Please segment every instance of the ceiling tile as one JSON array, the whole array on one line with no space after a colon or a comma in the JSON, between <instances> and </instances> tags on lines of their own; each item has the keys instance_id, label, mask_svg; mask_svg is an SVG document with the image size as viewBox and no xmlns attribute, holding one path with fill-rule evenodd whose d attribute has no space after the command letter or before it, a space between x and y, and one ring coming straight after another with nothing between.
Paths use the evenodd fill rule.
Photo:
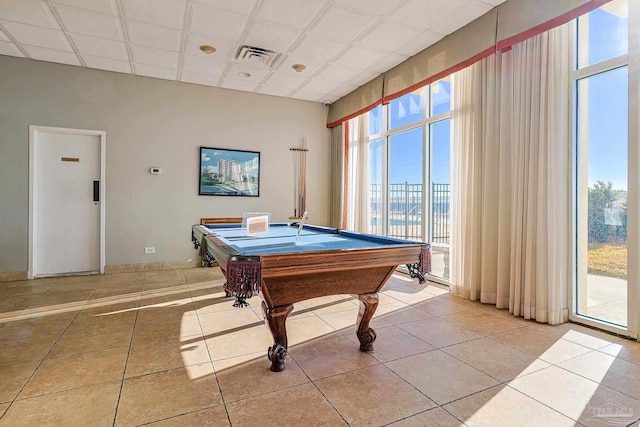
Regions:
<instances>
[{"instance_id":1,"label":"ceiling tile","mask_svg":"<svg viewBox=\"0 0 640 427\"><path fill-rule=\"evenodd\" d=\"M299 36L299 32L276 27L271 24L263 22L255 21L251 26L247 36L243 39L243 43L247 45L271 50L280 53L284 52Z\"/></svg>"},{"instance_id":2,"label":"ceiling tile","mask_svg":"<svg viewBox=\"0 0 640 427\"><path fill-rule=\"evenodd\" d=\"M82 58L88 67L92 68L123 73L131 73L130 63L126 62L103 58L87 55L83 55Z\"/></svg>"},{"instance_id":3,"label":"ceiling tile","mask_svg":"<svg viewBox=\"0 0 640 427\"><path fill-rule=\"evenodd\" d=\"M142 46L131 45L132 54L134 63L141 64L152 65L165 68L176 69L178 65L179 54L176 52Z\"/></svg>"},{"instance_id":4,"label":"ceiling tile","mask_svg":"<svg viewBox=\"0 0 640 427\"><path fill-rule=\"evenodd\" d=\"M216 37L227 40L235 40L239 38L243 31L247 23L248 17L200 5L193 5L192 11L190 31L200 34Z\"/></svg>"},{"instance_id":5,"label":"ceiling tile","mask_svg":"<svg viewBox=\"0 0 640 427\"><path fill-rule=\"evenodd\" d=\"M324 79L333 81L337 83L341 83L349 80L353 78L362 72L361 70L350 68L346 68L335 64L331 64L323 70L316 75L316 76Z\"/></svg>"},{"instance_id":6,"label":"ceiling tile","mask_svg":"<svg viewBox=\"0 0 640 427\"><path fill-rule=\"evenodd\" d=\"M281 0L270 0L263 3L257 15L258 18L288 26L292 28L302 29L306 27L320 9L327 2L319 1L301 1Z\"/></svg>"},{"instance_id":7,"label":"ceiling tile","mask_svg":"<svg viewBox=\"0 0 640 427\"><path fill-rule=\"evenodd\" d=\"M182 43L182 31L140 22L136 21L127 21L127 25L130 39L132 44L158 48L168 50L179 51Z\"/></svg>"},{"instance_id":8,"label":"ceiling tile","mask_svg":"<svg viewBox=\"0 0 640 427\"><path fill-rule=\"evenodd\" d=\"M259 83L267 74L270 70L264 69L260 70L255 68L238 65L233 65L229 67L229 68L225 78L228 78L245 82L252 82ZM240 73L247 73L251 76L241 76Z\"/></svg>"},{"instance_id":9,"label":"ceiling tile","mask_svg":"<svg viewBox=\"0 0 640 427\"><path fill-rule=\"evenodd\" d=\"M112 15L117 15L117 9L114 3L115 0L52 0L49 2L53 3L71 6L96 12L101 13Z\"/></svg>"},{"instance_id":10,"label":"ceiling tile","mask_svg":"<svg viewBox=\"0 0 640 427\"><path fill-rule=\"evenodd\" d=\"M135 68L136 74L144 76L164 79L169 80L176 80L177 74L177 69L170 69L151 65L141 64L135 64Z\"/></svg>"},{"instance_id":11,"label":"ceiling tile","mask_svg":"<svg viewBox=\"0 0 640 427\"><path fill-rule=\"evenodd\" d=\"M340 42L350 42L362 33L368 27L372 25L368 18L355 13L346 11L332 6L324 15L311 30L311 33L323 38Z\"/></svg>"},{"instance_id":12,"label":"ceiling tile","mask_svg":"<svg viewBox=\"0 0 640 427\"><path fill-rule=\"evenodd\" d=\"M332 81L319 78L314 78L301 87L301 90L307 92L328 93L332 91L336 87L336 83Z\"/></svg>"},{"instance_id":13,"label":"ceiling tile","mask_svg":"<svg viewBox=\"0 0 640 427\"><path fill-rule=\"evenodd\" d=\"M79 53L84 54L125 61L128 60L125 44L121 42L77 34L68 34L76 47Z\"/></svg>"},{"instance_id":14,"label":"ceiling tile","mask_svg":"<svg viewBox=\"0 0 640 427\"><path fill-rule=\"evenodd\" d=\"M208 6L214 7L218 9L224 10L240 14L249 14L252 10L257 0L231 0L233 1L225 0L192 0L192 3L197 3Z\"/></svg>"},{"instance_id":15,"label":"ceiling tile","mask_svg":"<svg viewBox=\"0 0 640 427\"><path fill-rule=\"evenodd\" d=\"M434 33L426 29L424 32L412 40L407 42L402 46L394 51L407 56L412 56L414 55L435 43L444 37L444 36L440 34Z\"/></svg>"},{"instance_id":16,"label":"ceiling tile","mask_svg":"<svg viewBox=\"0 0 640 427\"><path fill-rule=\"evenodd\" d=\"M332 102L336 99L332 99L327 95L321 93L306 91L297 91L290 97L297 99L318 102L323 102L326 100Z\"/></svg>"},{"instance_id":17,"label":"ceiling tile","mask_svg":"<svg viewBox=\"0 0 640 427\"><path fill-rule=\"evenodd\" d=\"M177 29L181 29L184 21L185 5L185 1L173 0L121 0L123 7L124 15L126 18L153 24Z\"/></svg>"},{"instance_id":18,"label":"ceiling tile","mask_svg":"<svg viewBox=\"0 0 640 427\"><path fill-rule=\"evenodd\" d=\"M368 69L379 73L382 73L394 67L404 61L409 57L395 53L388 53L380 60L374 64L368 67Z\"/></svg>"},{"instance_id":19,"label":"ceiling tile","mask_svg":"<svg viewBox=\"0 0 640 427\"><path fill-rule=\"evenodd\" d=\"M381 74L376 72L365 70L349 80L347 82L356 86L359 87L367 83L380 75Z\"/></svg>"},{"instance_id":20,"label":"ceiling tile","mask_svg":"<svg viewBox=\"0 0 640 427\"><path fill-rule=\"evenodd\" d=\"M44 2L37 0L2 0L0 3L0 16L5 20L38 26L57 29L58 26L54 17Z\"/></svg>"},{"instance_id":21,"label":"ceiling tile","mask_svg":"<svg viewBox=\"0 0 640 427\"><path fill-rule=\"evenodd\" d=\"M269 85L284 87L290 90L297 88L309 79L309 75L304 75L304 73L297 73L292 70L292 74L281 69L272 74L265 83Z\"/></svg>"},{"instance_id":22,"label":"ceiling tile","mask_svg":"<svg viewBox=\"0 0 640 427\"><path fill-rule=\"evenodd\" d=\"M258 84L257 82L239 80L228 78L224 78L220 86L224 88L251 92L255 90Z\"/></svg>"},{"instance_id":23,"label":"ceiling tile","mask_svg":"<svg viewBox=\"0 0 640 427\"><path fill-rule=\"evenodd\" d=\"M350 83L345 83L335 88L330 91L330 94L335 96L335 97L339 98L353 91L359 87L358 85L348 84Z\"/></svg>"},{"instance_id":24,"label":"ceiling tile","mask_svg":"<svg viewBox=\"0 0 640 427\"><path fill-rule=\"evenodd\" d=\"M395 9L403 0L346 0L339 2L340 6L346 9L362 14L381 16L386 16L391 11Z\"/></svg>"},{"instance_id":25,"label":"ceiling tile","mask_svg":"<svg viewBox=\"0 0 640 427\"><path fill-rule=\"evenodd\" d=\"M370 50L357 47L353 47L348 50L335 61L335 64L343 67L359 69L367 69L372 65L378 62L388 54L387 52Z\"/></svg>"},{"instance_id":26,"label":"ceiling tile","mask_svg":"<svg viewBox=\"0 0 640 427\"><path fill-rule=\"evenodd\" d=\"M18 44L54 49L62 51L73 51L62 31L24 24L5 21L0 21L3 26L12 36Z\"/></svg>"},{"instance_id":27,"label":"ceiling tile","mask_svg":"<svg viewBox=\"0 0 640 427\"><path fill-rule=\"evenodd\" d=\"M207 36L194 33L191 33L186 36L188 37L186 51L187 54L196 56L200 56L204 55L221 60L226 59L230 59L236 54L236 43L229 41L220 39L216 39L210 36ZM212 54L205 54L198 48L202 45L211 45L215 47L217 51Z\"/></svg>"},{"instance_id":28,"label":"ceiling tile","mask_svg":"<svg viewBox=\"0 0 640 427\"><path fill-rule=\"evenodd\" d=\"M413 0L409 0L395 11L389 15L390 21L395 22L401 25L410 25L426 29L431 29L431 26L448 17L450 13L457 9L468 0L439 0L435 1Z\"/></svg>"},{"instance_id":29,"label":"ceiling tile","mask_svg":"<svg viewBox=\"0 0 640 427\"><path fill-rule=\"evenodd\" d=\"M106 39L123 41L122 33L119 19L114 16L96 13L62 5L55 5L55 9L59 16L62 23L67 31L87 35L106 38Z\"/></svg>"},{"instance_id":30,"label":"ceiling tile","mask_svg":"<svg viewBox=\"0 0 640 427\"><path fill-rule=\"evenodd\" d=\"M81 65L75 53L71 52L61 51L32 46L22 46L22 47L32 59L66 64L71 65Z\"/></svg>"},{"instance_id":31,"label":"ceiling tile","mask_svg":"<svg viewBox=\"0 0 640 427\"><path fill-rule=\"evenodd\" d=\"M191 83L210 86L217 86L220 79L220 77L211 75L182 71L180 81Z\"/></svg>"},{"instance_id":32,"label":"ceiling tile","mask_svg":"<svg viewBox=\"0 0 640 427\"><path fill-rule=\"evenodd\" d=\"M340 43L319 38L309 34L302 42L298 44L290 54L290 58L297 58L301 61L313 60L322 61L326 61L332 59L348 46L346 43Z\"/></svg>"},{"instance_id":33,"label":"ceiling tile","mask_svg":"<svg viewBox=\"0 0 640 427\"><path fill-rule=\"evenodd\" d=\"M263 84L257 91L259 93L276 96L286 97L292 90L292 89L285 87L274 85L267 84Z\"/></svg>"},{"instance_id":34,"label":"ceiling tile","mask_svg":"<svg viewBox=\"0 0 640 427\"><path fill-rule=\"evenodd\" d=\"M432 29L436 32L444 34L449 34L469 23L478 17L483 15L493 8L492 6L477 0L473 0L465 4L457 10L448 15L447 19L443 19L433 24Z\"/></svg>"},{"instance_id":35,"label":"ceiling tile","mask_svg":"<svg viewBox=\"0 0 640 427\"><path fill-rule=\"evenodd\" d=\"M24 57L24 55L13 43L4 41L0 41L0 55L6 55L20 57Z\"/></svg>"},{"instance_id":36,"label":"ceiling tile","mask_svg":"<svg viewBox=\"0 0 640 427\"><path fill-rule=\"evenodd\" d=\"M422 31L412 28L386 23L382 23L377 26L357 42L358 45L366 48L389 51L393 51L401 47L406 43L420 35Z\"/></svg>"},{"instance_id":37,"label":"ceiling tile","mask_svg":"<svg viewBox=\"0 0 640 427\"><path fill-rule=\"evenodd\" d=\"M212 58L206 58L189 55L183 55L183 71L191 73L196 73L215 76L221 76L226 66L226 62L217 60Z\"/></svg>"}]
</instances>

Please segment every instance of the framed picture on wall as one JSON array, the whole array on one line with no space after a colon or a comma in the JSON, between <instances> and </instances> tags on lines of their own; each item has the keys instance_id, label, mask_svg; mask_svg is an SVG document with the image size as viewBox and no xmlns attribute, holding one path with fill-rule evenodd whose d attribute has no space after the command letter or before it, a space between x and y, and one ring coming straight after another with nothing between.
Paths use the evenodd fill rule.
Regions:
<instances>
[{"instance_id":1,"label":"framed picture on wall","mask_svg":"<svg viewBox=\"0 0 640 427\"><path fill-rule=\"evenodd\" d=\"M199 195L226 196L238 196L259 197L260 157L260 152L204 147L200 148Z\"/></svg>"}]
</instances>

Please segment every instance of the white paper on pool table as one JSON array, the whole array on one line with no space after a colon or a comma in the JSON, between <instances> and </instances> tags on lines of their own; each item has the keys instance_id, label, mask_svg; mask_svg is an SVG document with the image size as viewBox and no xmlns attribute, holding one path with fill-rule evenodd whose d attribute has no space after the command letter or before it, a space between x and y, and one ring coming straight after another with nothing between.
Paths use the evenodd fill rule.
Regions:
<instances>
[{"instance_id":1,"label":"white paper on pool table","mask_svg":"<svg viewBox=\"0 0 640 427\"><path fill-rule=\"evenodd\" d=\"M269 229L269 215L263 215L261 216L247 217L247 235L256 235L260 234L267 233Z\"/></svg>"}]
</instances>

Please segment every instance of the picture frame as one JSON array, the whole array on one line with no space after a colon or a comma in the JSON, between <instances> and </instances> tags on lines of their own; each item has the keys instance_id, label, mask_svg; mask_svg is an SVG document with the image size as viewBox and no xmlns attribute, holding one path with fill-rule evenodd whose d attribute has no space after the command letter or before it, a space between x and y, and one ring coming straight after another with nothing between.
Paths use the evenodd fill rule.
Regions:
<instances>
[{"instance_id":1,"label":"picture frame","mask_svg":"<svg viewBox=\"0 0 640 427\"><path fill-rule=\"evenodd\" d=\"M260 152L210 147L200 147L199 195L214 196L232 196L259 197L260 181Z\"/></svg>"}]
</instances>

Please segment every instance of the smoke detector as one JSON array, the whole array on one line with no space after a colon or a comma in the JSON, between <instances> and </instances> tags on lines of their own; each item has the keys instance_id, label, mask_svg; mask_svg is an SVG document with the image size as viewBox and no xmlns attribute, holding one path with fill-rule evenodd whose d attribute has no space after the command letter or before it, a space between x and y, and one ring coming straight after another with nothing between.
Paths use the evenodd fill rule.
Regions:
<instances>
[{"instance_id":1,"label":"smoke detector","mask_svg":"<svg viewBox=\"0 0 640 427\"><path fill-rule=\"evenodd\" d=\"M284 58L281 54L268 49L244 45L238 49L236 56L237 62L257 64L272 68L277 68L282 62Z\"/></svg>"}]
</instances>

